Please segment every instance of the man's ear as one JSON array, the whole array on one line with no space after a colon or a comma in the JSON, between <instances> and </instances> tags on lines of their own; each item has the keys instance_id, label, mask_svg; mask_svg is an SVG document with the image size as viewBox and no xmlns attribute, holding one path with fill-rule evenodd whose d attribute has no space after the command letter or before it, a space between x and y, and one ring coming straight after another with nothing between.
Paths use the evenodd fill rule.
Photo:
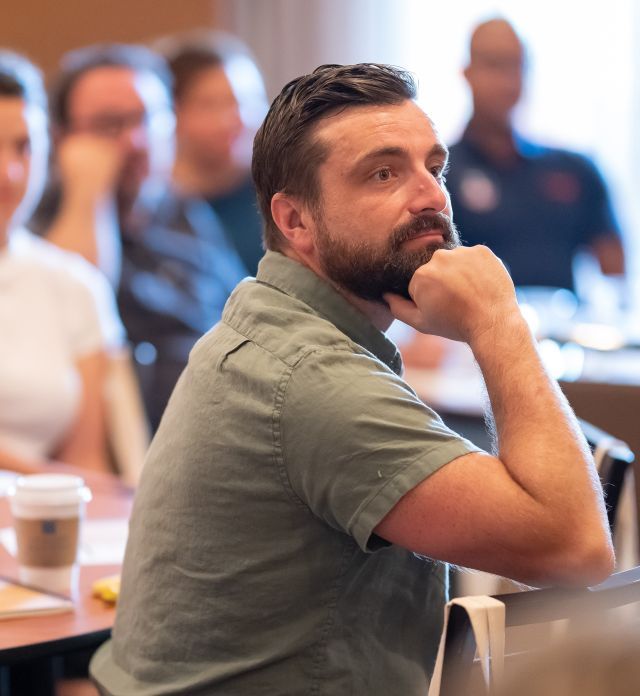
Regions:
<instances>
[{"instance_id":1,"label":"man's ear","mask_svg":"<svg viewBox=\"0 0 640 696\"><path fill-rule=\"evenodd\" d=\"M309 218L306 209L296 198L282 192L277 192L271 199L271 212L274 222L293 249L303 252L310 252L313 247L313 239L311 231L308 226Z\"/></svg>"}]
</instances>

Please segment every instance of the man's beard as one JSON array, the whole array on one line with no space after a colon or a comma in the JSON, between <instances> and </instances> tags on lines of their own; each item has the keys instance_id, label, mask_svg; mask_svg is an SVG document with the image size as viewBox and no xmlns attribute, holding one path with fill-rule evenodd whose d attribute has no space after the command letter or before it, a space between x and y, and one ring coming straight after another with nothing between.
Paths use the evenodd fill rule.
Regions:
<instances>
[{"instance_id":1,"label":"man's beard","mask_svg":"<svg viewBox=\"0 0 640 696\"><path fill-rule=\"evenodd\" d=\"M327 277L341 287L363 299L384 303L383 294L392 293L411 299L407 288L417 268L429 262L437 249L452 249L460 245L458 232L451 219L442 213L427 213L416 217L411 222L394 228L386 245L379 250L364 243L352 244L345 240L333 237L320 218L318 225L317 243L320 261ZM403 250L402 244L425 230L438 231L442 233L443 240L424 241L425 245L416 250Z\"/></svg>"}]
</instances>

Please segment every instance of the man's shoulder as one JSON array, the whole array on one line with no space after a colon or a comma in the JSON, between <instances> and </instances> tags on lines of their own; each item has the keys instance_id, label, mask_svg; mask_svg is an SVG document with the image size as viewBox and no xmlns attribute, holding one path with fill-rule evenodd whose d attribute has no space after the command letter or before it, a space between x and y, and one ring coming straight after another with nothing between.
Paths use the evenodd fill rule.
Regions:
<instances>
[{"instance_id":1,"label":"man's shoulder","mask_svg":"<svg viewBox=\"0 0 640 696\"><path fill-rule=\"evenodd\" d=\"M248 278L238 285L227 302L220 326L215 329L217 337L232 332L273 355L274 359L292 365L304 355L320 351L344 351L348 353L358 350L358 346L328 319L320 315L304 302L270 285Z\"/></svg>"},{"instance_id":2,"label":"man's shoulder","mask_svg":"<svg viewBox=\"0 0 640 696\"><path fill-rule=\"evenodd\" d=\"M519 151L528 159L532 160L540 166L555 169L562 169L571 170L575 173L591 173L595 168L593 161L585 154L565 148L542 144L531 140L519 138L518 143Z\"/></svg>"},{"instance_id":3,"label":"man's shoulder","mask_svg":"<svg viewBox=\"0 0 640 696\"><path fill-rule=\"evenodd\" d=\"M207 274L209 283L219 283L231 290L236 283L247 274L242 262L231 244L217 215L203 199L193 196L182 195L168 187L161 198L141 202L129 225L123 224L121 230L124 258L135 265L144 264L151 266L164 261L172 264L173 269L184 268L185 272Z\"/></svg>"}]
</instances>

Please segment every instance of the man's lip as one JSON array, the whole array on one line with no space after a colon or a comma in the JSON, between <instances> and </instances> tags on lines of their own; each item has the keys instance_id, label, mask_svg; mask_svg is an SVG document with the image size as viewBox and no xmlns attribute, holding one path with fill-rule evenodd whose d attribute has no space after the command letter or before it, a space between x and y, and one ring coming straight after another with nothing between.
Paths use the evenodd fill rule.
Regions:
<instances>
[{"instance_id":1,"label":"man's lip","mask_svg":"<svg viewBox=\"0 0 640 696\"><path fill-rule=\"evenodd\" d=\"M444 241L444 234L442 230L433 228L423 230L413 235L407 239L402 243L405 244L409 243L415 240L427 238L438 238L442 241Z\"/></svg>"}]
</instances>

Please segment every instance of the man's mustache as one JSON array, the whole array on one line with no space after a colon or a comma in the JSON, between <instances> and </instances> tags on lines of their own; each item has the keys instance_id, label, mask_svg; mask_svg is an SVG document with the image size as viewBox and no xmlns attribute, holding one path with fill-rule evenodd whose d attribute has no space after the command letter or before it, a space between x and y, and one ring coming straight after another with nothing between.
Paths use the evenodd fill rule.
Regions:
<instances>
[{"instance_id":1,"label":"man's mustache","mask_svg":"<svg viewBox=\"0 0 640 696\"><path fill-rule=\"evenodd\" d=\"M394 229L390 242L391 248L395 251L399 250L402 244L425 230L437 230L441 232L443 237L443 241L445 245L451 244L457 237L456 231L450 217L442 213L424 213L414 218L409 222Z\"/></svg>"}]
</instances>

